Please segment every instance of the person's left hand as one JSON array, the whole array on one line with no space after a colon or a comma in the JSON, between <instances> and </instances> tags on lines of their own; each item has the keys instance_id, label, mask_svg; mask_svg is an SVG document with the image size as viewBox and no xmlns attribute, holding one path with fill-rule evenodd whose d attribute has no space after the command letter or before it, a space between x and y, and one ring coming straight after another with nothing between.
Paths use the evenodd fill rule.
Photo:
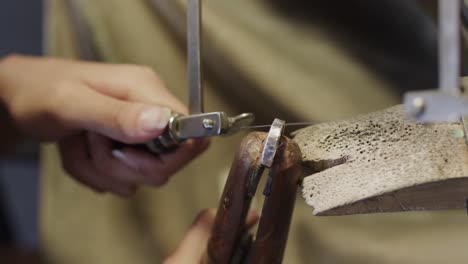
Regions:
<instances>
[{"instance_id":1,"label":"person's left hand","mask_svg":"<svg viewBox=\"0 0 468 264\"><path fill-rule=\"evenodd\" d=\"M191 264L201 264L206 253L208 243L214 223L216 213L216 209L206 209L197 216L194 223L177 248L172 254L165 259L164 264L176 264L180 263ZM247 230L253 227L259 220L259 215L255 212L249 212L246 221L246 228Z\"/></svg>"},{"instance_id":2,"label":"person's left hand","mask_svg":"<svg viewBox=\"0 0 468 264\"><path fill-rule=\"evenodd\" d=\"M98 192L109 192L122 196L130 196L140 185L162 186L177 171L203 152L208 146L208 140L189 140L180 145L174 152L161 155L155 155L129 145L146 143L162 134L166 127L172 112L183 114L187 111L184 105L171 94L157 74L151 69L143 66L86 62L69 60L12 55L0 60L0 110L5 108L11 119L10 128L19 139L25 139L41 142L58 142L63 167L68 174L81 183ZM126 147L115 149L113 145L115 141L126 143ZM13 141L6 137L0 137L0 150L4 142Z\"/></svg>"}]
</instances>

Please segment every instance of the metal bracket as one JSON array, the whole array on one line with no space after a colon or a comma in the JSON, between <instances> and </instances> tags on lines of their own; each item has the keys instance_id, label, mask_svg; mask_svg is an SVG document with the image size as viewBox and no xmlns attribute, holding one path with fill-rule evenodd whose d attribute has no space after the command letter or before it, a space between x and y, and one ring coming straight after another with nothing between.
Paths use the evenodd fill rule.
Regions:
<instances>
[{"instance_id":1,"label":"metal bracket","mask_svg":"<svg viewBox=\"0 0 468 264\"><path fill-rule=\"evenodd\" d=\"M462 1L458 0L439 0L439 90L418 92L410 92L405 94L404 102L406 111L409 116L419 122L459 122L462 117L468 115L468 97L463 95L460 86L460 72L461 65L460 61L461 45L461 27Z\"/></svg>"}]
</instances>

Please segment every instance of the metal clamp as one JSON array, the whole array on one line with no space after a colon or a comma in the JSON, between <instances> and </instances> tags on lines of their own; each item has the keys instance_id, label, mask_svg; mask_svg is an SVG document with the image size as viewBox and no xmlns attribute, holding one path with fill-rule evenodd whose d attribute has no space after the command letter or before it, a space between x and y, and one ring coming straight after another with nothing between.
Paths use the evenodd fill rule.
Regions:
<instances>
[{"instance_id":1,"label":"metal clamp","mask_svg":"<svg viewBox=\"0 0 468 264\"><path fill-rule=\"evenodd\" d=\"M233 117L229 117L223 112L211 112L186 116L182 116L178 114L174 114L170 119L169 124L165 131L162 135L148 143L146 145L149 150L157 154L166 153L172 151L181 143L188 139L203 138L224 135L229 135L237 132L242 128L250 124L254 121L254 116L250 113L246 113Z\"/></svg>"}]
</instances>

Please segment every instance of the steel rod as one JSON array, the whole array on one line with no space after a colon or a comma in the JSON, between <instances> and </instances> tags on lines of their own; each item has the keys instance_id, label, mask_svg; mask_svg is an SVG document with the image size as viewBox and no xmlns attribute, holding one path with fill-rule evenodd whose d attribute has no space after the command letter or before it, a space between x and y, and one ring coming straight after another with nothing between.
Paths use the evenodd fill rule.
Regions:
<instances>
[{"instance_id":1,"label":"steel rod","mask_svg":"<svg viewBox=\"0 0 468 264\"><path fill-rule=\"evenodd\" d=\"M187 7L187 37L188 71L188 78L189 100L189 113L194 114L203 113L203 98L201 61L201 17L202 13L201 8L201 0L188 0Z\"/></svg>"},{"instance_id":2,"label":"steel rod","mask_svg":"<svg viewBox=\"0 0 468 264\"><path fill-rule=\"evenodd\" d=\"M454 95L460 94L459 80L460 76L460 47L461 21L460 17L461 11L461 2L458 0L439 0L439 81L439 87L440 91Z\"/></svg>"}]
</instances>

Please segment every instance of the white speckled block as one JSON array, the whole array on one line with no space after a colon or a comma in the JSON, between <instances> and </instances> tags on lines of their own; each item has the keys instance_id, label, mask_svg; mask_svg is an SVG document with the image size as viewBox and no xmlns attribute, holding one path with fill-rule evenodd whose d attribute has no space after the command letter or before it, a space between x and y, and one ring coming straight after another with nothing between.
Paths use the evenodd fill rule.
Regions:
<instances>
[{"instance_id":1,"label":"white speckled block","mask_svg":"<svg viewBox=\"0 0 468 264\"><path fill-rule=\"evenodd\" d=\"M302 150L304 162L311 172L303 181L303 196L316 215L334 215L414 210L427 210L464 208L468 192L468 147L465 142L463 130L461 124L434 124L428 125L418 124L407 119L400 105L385 110L346 120L320 124L296 131L295 140Z\"/></svg>"}]
</instances>

